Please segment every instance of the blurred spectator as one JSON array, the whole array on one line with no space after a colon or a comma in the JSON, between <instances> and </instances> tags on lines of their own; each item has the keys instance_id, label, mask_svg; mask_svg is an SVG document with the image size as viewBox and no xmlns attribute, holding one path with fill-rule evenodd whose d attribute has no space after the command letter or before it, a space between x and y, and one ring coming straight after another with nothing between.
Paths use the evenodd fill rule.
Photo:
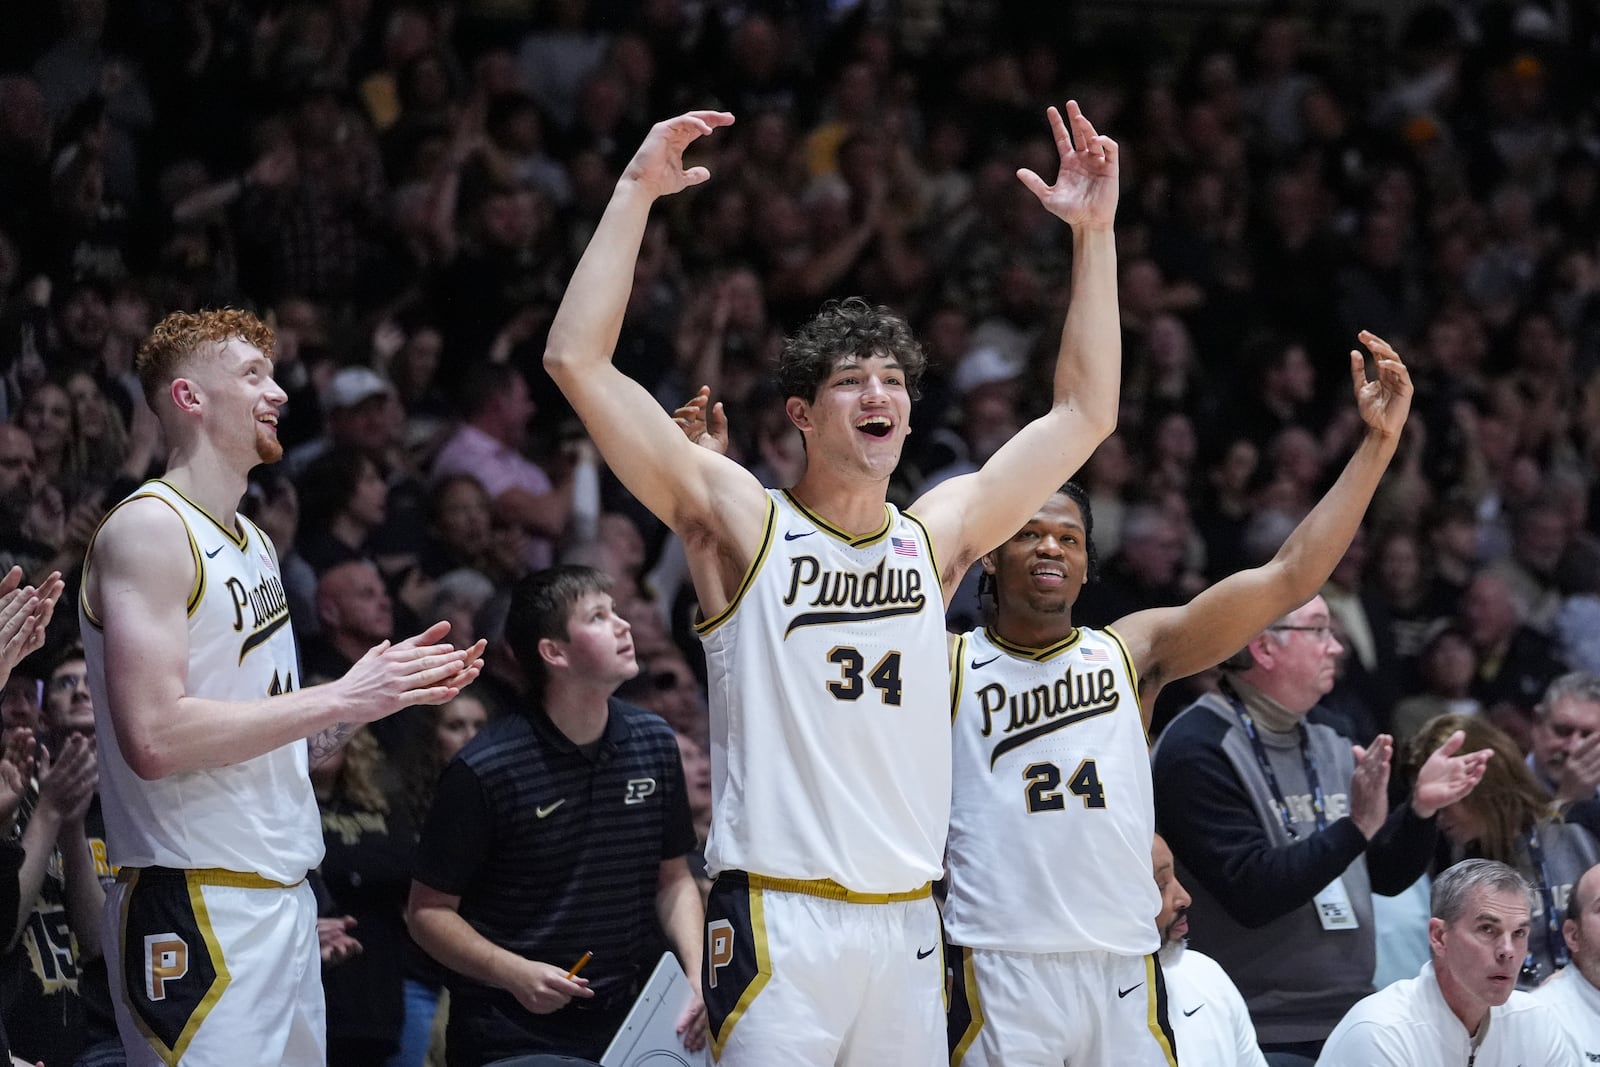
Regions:
<instances>
[{"instance_id":1,"label":"blurred spectator","mask_svg":"<svg viewBox=\"0 0 1600 1067\"><path fill-rule=\"evenodd\" d=\"M1564 804L1594 799L1600 786L1600 673L1576 672L1563 675L1550 683L1536 706L1531 749L1526 761L1539 784Z\"/></svg>"},{"instance_id":2,"label":"blurred spectator","mask_svg":"<svg viewBox=\"0 0 1600 1067\"><path fill-rule=\"evenodd\" d=\"M1181 531L1168 515L1152 505L1141 505L1129 510L1124 518L1120 550L1111 556L1095 581L1085 586L1076 606L1077 615L1085 625L1102 625L1140 610L1183 603L1188 599L1181 584L1184 574L1182 567L1185 547Z\"/></svg>"},{"instance_id":3,"label":"blurred spectator","mask_svg":"<svg viewBox=\"0 0 1600 1067\"><path fill-rule=\"evenodd\" d=\"M1564 669L1547 638L1523 624L1524 610L1507 580L1496 572L1486 571L1473 578L1461 600L1459 618L1479 657L1479 668L1471 695L1481 703L1490 719L1526 750L1531 729L1533 708L1546 687Z\"/></svg>"},{"instance_id":4,"label":"blurred spectator","mask_svg":"<svg viewBox=\"0 0 1600 1067\"><path fill-rule=\"evenodd\" d=\"M1396 705L1392 716L1391 729L1397 744L1403 744L1419 732L1428 721L1445 714L1469 715L1482 714L1482 705L1469 694L1477 671L1477 654L1467 635L1454 625L1441 624L1423 646L1420 656L1420 674L1422 689L1403 699ZM1534 740L1537 746L1537 726Z\"/></svg>"},{"instance_id":5,"label":"blurred spectator","mask_svg":"<svg viewBox=\"0 0 1600 1067\"><path fill-rule=\"evenodd\" d=\"M1532 918L1525 959L1516 961L1518 988L1531 990L1570 960L1559 929L1573 885L1583 872L1600 860L1600 845L1585 828L1563 819L1549 792L1540 786L1512 740L1483 718L1448 714L1431 722L1411 740L1401 759L1407 779L1439 742L1457 732L1465 732L1464 752L1492 751L1481 783L1470 795L1439 810L1439 827L1447 842L1448 863L1467 857L1494 859L1518 870L1531 886Z\"/></svg>"},{"instance_id":6,"label":"blurred spectator","mask_svg":"<svg viewBox=\"0 0 1600 1067\"><path fill-rule=\"evenodd\" d=\"M308 685L341 677L376 644L394 637L393 605L377 567L366 559L353 559L333 565L322 572L317 585L316 608L320 629L316 637L305 643L302 652L303 671Z\"/></svg>"}]
</instances>

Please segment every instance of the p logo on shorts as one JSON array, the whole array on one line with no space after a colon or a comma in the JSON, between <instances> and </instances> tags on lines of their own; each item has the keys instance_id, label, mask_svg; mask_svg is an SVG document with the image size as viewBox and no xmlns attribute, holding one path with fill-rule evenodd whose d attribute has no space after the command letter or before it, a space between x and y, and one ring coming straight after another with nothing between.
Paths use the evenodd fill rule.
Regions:
<instances>
[{"instance_id":1,"label":"p logo on shorts","mask_svg":"<svg viewBox=\"0 0 1600 1067\"><path fill-rule=\"evenodd\" d=\"M183 978L188 972L188 944L174 932L144 936L144 970L146 995L151 1002L158 1002L166 999L166 983Z\"/></svg>"},{"instance_id":2,"label":"p logo on shorts","mask_svg":"<svg viewBox=\"0 0 1600 1067\"><path fill-rule=\"evenodd\" d=\"M708 987L714 989L718 986L719 970L733 962L735 937L733 925L727 919L719 919L707 924L707 938L706 957L708 965L707 978Z\"/></svg>"}]
</instances>

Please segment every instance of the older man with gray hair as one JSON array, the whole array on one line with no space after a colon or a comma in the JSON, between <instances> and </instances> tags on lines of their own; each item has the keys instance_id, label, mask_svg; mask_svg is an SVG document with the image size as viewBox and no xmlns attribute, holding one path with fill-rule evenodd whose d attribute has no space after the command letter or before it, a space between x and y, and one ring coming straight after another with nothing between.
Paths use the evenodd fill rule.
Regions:
<instances>
[{"instance_id":1,"label":"older man with gray hair","mask_svg":"<svg viewBox=\"0 0 1600 1067\"><path fill-rule=\"evenodd\" d=\"M1576 671L1558 677L1549 684L1536 707L1529 766L1543 785L1565 803L1594 799L1600 786L1600 673Z\"/></svg>"},{"instance_id":2,"label":"older man with gray hair","mask_svg":"<svg viewBox=\"0 0 1600 1067\"><path fill-rule=\"evenodd\" d=\"M1449 868L1434 882L1429 933L1431 959L1414 979L1399 981L1359 1002L1337 1026L1325 1045L1317 1067L1432 1067L1436 1065L1575 1067L1583 1060L1554 1009L1515 988L1521 962L1526 955L1530 924L1529 885L1515 869L1496 861L1471 858Z\"/></svg>"},{"instance_id":3,"label":"older man with gray hair","mask_svg":"<svg viewBox=\"0 0 1600 1067\"><path fill-rule=\"evenodd\" d=\"M1571 956L1572 964L1558 972L1530 995L1554 1010L1588 1063L1600 1063L1600 864L1588 869L1574 887L1563 928L1563 935Z\"/></svg>"}]
</instances>

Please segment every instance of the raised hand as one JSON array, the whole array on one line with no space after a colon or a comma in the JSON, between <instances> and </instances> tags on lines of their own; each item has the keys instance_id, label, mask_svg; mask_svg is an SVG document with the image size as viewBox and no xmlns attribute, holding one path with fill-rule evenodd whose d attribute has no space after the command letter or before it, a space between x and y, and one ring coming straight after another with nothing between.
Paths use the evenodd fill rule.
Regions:
<instances>
[{"instance_id":1,"label":"raised hand","mask_svg":"<svg viewBox=\"0 0 1600 1067\"><path fill-rule=\"evenodd\" d=\"M1392 736L1380 733L1369 748L1351 746L1357 763L1349 789L1350 818L1369 841L1382 826L1388 815L1388 785L1393 747Z\"/></svg>"},{"instance_id":2,"label":"raised hand","mask_svg":"<svg viewBox=\"0 0 1600 1067\"><path fill-rule=\"evenodd\" d=\"M1466 797L1482 779L1486 766L1493 754L1492 750L1486 749L1464 755L1456 755L1466 739L1464 732L1457 730L1432 753L1419 770L1411 799L1412 810L1421 818L1430 818L1441 809Z\"/></svg>"},{"instance_id":3,"label":"raised hand","mask_svg":"<svg viewBox=\"0 0 1600 1067\"><path fill-rule=\"evenodd\" d=\"M1113 224L1118 199L1119 149L1112 139L1098 134L1088 119L1083 116L1076 101L1068 101L1066 120L1054 106L1047 112L1060 158L1060 166L1054 185L1048 185L1037 173L1025 168L1017 170L1017 176L1050 212L1072 226L1109 227Z\"/></svg>"},{"instance_id":4,"label":"raised hand","mask_svg":"<svg viewBox=\"0 0 1600 1067\"><path fill-rule=\"evenodd\" d=\"M648 192L653 197L669 195L690 186L700 184L709 178L709 171L703 166L684 169L682 157L684 150L699 137L710 135L715 128L733 124L733 114L715 111L693 111L655 124L623 172L622 183L631 182Z\"/></svg>"},{"instance_id":5,"label":"raised hand","mask_svg":"<svg viewBox=\"0 0 1600 1067\"><path fill-rule=\"evenodd\" d=\"M695 396L674 411L673 418L690 441L721 455L727 455L729 442L727 420L723 403L710 404L710 387L702 386Z\"/></svg>"},{"instance_id":6,"label":"raised hand","mask_svg":"<svg viewBox=\"0 0 1600 1067\"><path fill-rule=\"evenodd\" d=\"M1372 430L1385 436L1398 436L1406 420L1414 391L1408 370L1396 352L1386 341L1369 331L1362 330L1358 336L1362 344L1370 350L1375 362L1376 377L1374 381L1366 381L1362 353L1353 349L1350 354L1352 381L1361 418Z\"/></svg>"}]
</instances>

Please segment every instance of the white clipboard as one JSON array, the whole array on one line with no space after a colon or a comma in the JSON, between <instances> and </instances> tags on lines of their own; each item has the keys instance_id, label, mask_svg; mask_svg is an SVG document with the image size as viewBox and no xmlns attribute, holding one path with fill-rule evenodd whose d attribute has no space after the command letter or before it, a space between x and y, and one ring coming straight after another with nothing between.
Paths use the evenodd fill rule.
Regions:
<instances>
[{"instance_id":1,"label":"white clipboard","mask_svg":"<svg viewBox=\"0 0 1600 1067\"><path fill-rule=\"evenodd\" d=\"M680 1036L675 1032L677 1023L692 994L692 988L673 954L667 951L661 958L642 992L600 1061L601 1067L710 1067L709 1051L690 1052L684 1048Z\"/></svg>"}]
</instances>

